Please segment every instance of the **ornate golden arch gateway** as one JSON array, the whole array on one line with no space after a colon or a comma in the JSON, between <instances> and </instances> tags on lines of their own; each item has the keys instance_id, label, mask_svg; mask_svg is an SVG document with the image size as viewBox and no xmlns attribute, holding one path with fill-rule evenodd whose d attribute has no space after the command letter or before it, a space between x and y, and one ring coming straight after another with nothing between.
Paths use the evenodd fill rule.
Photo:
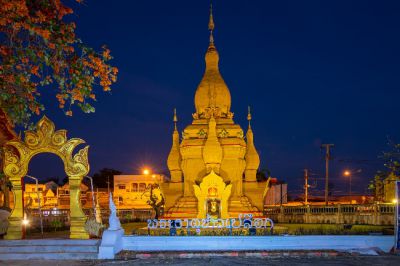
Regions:
<instances>
[{"instance_id":1,"label":"ornate golden arch gateway","mask_svg":"<svg viewBox=\"0 0 400 266\"><path fill-rule=\"evenodd\" d=\"M55 124L45 116L36 124L36 132L29 130L25 131L25 140L12 140L7 142L4 147L5 156L4 161L4 172L12 184L12 189L14 196L14 208L9 218L10 225L7 232L6 239L22 239L22 220L24 216L22 182L22 178L27 174L30 161L35 155L42 153L51 153L60 157L64 164L65 171L69 178L70 194L70 238L79 239L86 239L90 237L84 228L86 217L81 208L80 201L80 186L82 178L89 172L88 153L89 146L86 146L73 155L74 149L79 145L86 142L78 138L67 139L67 130L59 130L55 131Z\"/></svg>"}]
</instances>

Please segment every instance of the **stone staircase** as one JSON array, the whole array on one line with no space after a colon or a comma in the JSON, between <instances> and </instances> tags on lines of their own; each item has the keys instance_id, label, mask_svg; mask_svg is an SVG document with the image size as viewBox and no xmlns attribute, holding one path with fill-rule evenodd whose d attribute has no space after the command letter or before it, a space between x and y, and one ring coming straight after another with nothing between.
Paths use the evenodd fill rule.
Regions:
<instances>
[{"instance_id":1,"label":"stone staircase","mask_svg":"<svg viewBox=\"0 0 400 266\"><path fill-rule=\"evenodd\" d=\"M100 241L98 240L84 240L62 239L36 239L34 240L0 240L0 261L5 260L26 260L30 259L35 260L50 260L54 259L63 260L93 260L98 258L98 253Z\"/></svg>"},{"instance_id":2,"label":"stone staircase","mask_svg":"<svg viewBox=\"0 0 400 266\"><path fill-rule=\"evenodd\" d=\"M230 217L238 217L240 213L241 214L252 214L254 218L255 217L262 217L263 215L256 207L252 205L248 198L246 196L242 196L235 199L230 199L229 204L229 213Z\"/></svg>"},{"instance_id":3,"label":"stone staircase","mask_svg":"<svg viewBox=\"0 0 400 266\"><path fill-rule=\"evenodd\" d=\"M197 199L194 197L182 197L177 200L177 201L174 206L169 209L164 215L164 218L169 219L190 218L198 217L197 216L197 211L198 213L197 204Z\"/></svg>"}]
</instances>

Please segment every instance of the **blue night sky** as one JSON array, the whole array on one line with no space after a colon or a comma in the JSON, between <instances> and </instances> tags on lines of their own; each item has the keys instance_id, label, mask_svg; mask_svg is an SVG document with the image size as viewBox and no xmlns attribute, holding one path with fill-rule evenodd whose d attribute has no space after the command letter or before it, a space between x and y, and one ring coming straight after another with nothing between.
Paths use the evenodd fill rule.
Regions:
<instances>
[{"instance_id":1,"label":"blue night sky","mask_svg":"<svg viewBox=\"0 0 400 266\"><path fill-rule=\"evenodd\" d=\"M347 181L340 175L344 169L362 169L361 173L353 177L354 189L363 192L369 180L383 164L377 158L387 147L387 137L400 141L399 105L400 41L400 1L358 1L315 1L215 0L214 4L215 42L220 55L220 70L231 92L234 118L243 128L247 127L246 117L248 104L252 107L255 143L261 157L261 168L268 167L273 175L289 183L289 190L295 193L301 192L303 169L308 166L317 177L324 177L324 155L320 148L320 143L334 143L331 179L339 192L347 192ZM194 111L194 94L204 72L204 55L208 45L208 19L209 1L203 0L102 1L86 0L83 5L67 2L74 7L75 13L72 18L77 24L77 34L87 44L99 50L104 43L112 50L113 64L120 69L118 81L113 87L111 95L99 91L95 114L84 114L73 108L74 117L65 117L54 99L44 95L48 108L45 114L56 123L57 128L69 129L69 137L82 137L90 146L91 175L103 167L115 168L127 174L137 174L143 166L148 165L156 172L167 172L166 159L171 145L173 125L172 120L173 107L177 107L180 132L192 121L191 115ZM33 159L29 173L43 178L57 175L64 176L61 160L53 156L41 155ZM323 180L318 180L319 187L323 188Z\"/></svg>"}]
</instances>

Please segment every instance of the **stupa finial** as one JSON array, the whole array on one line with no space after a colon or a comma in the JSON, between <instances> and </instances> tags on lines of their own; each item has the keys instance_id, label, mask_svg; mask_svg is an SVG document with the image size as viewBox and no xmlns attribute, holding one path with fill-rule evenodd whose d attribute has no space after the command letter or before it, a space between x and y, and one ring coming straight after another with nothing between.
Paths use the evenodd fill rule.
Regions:
<instances>
[{"instance_id":1,"label":"stupa finial","mask_svg":"<svg viewBox=\"0 0 400 266\"><path fill-rule=\"evenodd\" d=\"M214 44L214 40L213 33L215 26L213 18L212 7L212 1L210 4L210 14L209 19L208 28L210 32L210 44Z\"/></svg>"},{"instance_id":2,"label":"stupa finial","mask_svg":"<svg viewBox=\"0 0 400 266\"><path fill-rule=\"evenodd\" d=\"M176 108L174 108L174 114L173 119L174 125L174 129L177 130L177 124L178 120L177 117Z\"/></svg>"},{"instance_id":3,"label":"stupa finial","mask_svg":"<svg viewBox=\"0 0 400 266\"><path fill-rule=\"evenodd\" d=\"M251 128L251 119L252 121L251 109L249 105L248 107L248 113L247 117L248 123L248 127Z\"/></svg>"}]
</instances>

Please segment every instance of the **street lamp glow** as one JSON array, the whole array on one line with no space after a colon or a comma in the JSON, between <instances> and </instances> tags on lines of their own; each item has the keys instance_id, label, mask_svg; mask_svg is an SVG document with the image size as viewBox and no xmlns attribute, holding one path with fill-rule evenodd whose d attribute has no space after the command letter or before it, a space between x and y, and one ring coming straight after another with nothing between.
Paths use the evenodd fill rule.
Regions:
<instances>
[{"instance_id":1,"label":"street lamp glow","mask_svg":"<svg viewBox=\"0 0 400 266\"><path fill-rule=\"evenodd\" d=\"M25 226L29 225L29 220L25 218L22 220L22 224Z\"/></svg>"},{"instance_id":2,"label":"street lamp glow","mask_svg":"<svg viewBox=\"0 0 400 266\"><path fill-rule=\"evenodd\" d=\"M344 173L344 176L350 176L351 174L352 173L348 170L344 171L343 175Z\"/></svg>"},{"instance_id":3,"label":"street lamp glow","mask_svg":"<svg viewBox=\"0 0 400 266\"><path fill-rule=\"evenodd\" d=\"M150 174L150 170L146 168L146 169L143 170L143 174L145 175L149 175Z\"/></svg>"},{"instance_id":4,"label":"street lamp glow","mask_svg":"<svg viewBox=\"0 0 400 266\"><path fill-rule=\"evenodd\" d=\"M392 202L392 203L396 204L397 203L397 199L393 199Z\"/></svg>"}]
</instances>

